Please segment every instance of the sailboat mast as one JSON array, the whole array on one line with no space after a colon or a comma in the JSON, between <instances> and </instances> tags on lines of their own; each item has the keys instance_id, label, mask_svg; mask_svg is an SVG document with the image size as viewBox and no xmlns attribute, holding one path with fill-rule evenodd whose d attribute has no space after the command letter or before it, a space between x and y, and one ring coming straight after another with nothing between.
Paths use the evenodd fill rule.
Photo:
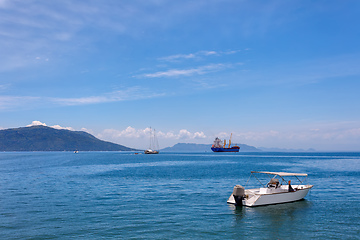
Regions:
<instances>
[{"instance_id":1,"label":"sailboat mast","mask_svg":"<svg viewBox=\"0 0 360 240\"><path fill-rule=\"evenodd\" d=\"M150 138L149 149L152 149L152 136L153 138L152 134L152 130L150 126Z\"/></svg>"},{"instance_id":2,"label":"sailboat mast","mask_svg":"<svg viewBox=\"0 0 360 240\"><path fill-rule=\"evenodd\" d=\"M159 150L159 146L158 141L156 135L156 131L154 128L153 134L154 146L155 150Z\"/></svg>"},{"instance_id":3,"label":"sailboat mast","mask_svg":"<svg viewBox=\"0 0 360 240\"><path fill-rule=\"evenodd\" d=\"M143 152L146 154L158 154L159 152L159 150L154 150L159 148L157 141L157 139L155 133L155 128L153 131L151 127L149 128L150 140L150 145L149 149L147 149Z\"/></svg>"}]
</instances>

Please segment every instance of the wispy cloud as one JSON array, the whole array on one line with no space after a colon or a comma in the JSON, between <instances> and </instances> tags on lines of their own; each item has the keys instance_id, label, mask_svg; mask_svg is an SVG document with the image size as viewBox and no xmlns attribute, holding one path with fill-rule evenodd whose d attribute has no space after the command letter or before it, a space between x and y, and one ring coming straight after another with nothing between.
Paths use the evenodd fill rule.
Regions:
<instances>
[{"instance_id":1,"label":"wispy cloud","mask_svg":"<svg viewBox=\"0 0 360 240\"><path fill-rule=\"evenodd\" d=\"M3 90L7 89L10 85L11 84L0 84L0 91Z\"/></svg>"},{"instance_id":2,"label":"wispy cloud","mask_svg":"<svg viewBox=\"0 0 360 240\"><path fill-rule=\"evenodd\" d=\"M94 0L90 0L85 2L68 0L40 1L0 0L0 50L2 53L0 60L0 66L7 63L9 59L16 57L12 64L7 64L8 68L1 67L0 70L9 70L31 66L33 62L23 60L28 56L35 56L41 53L47 53L52 55L48 58L63 56L68 52L81 51L82 46L86 48L103 36L100 32L104 32L119 35L128 35L138 37L144 33L144 29L151 27L161 28L165 29L170 27L174 21L189 14L193 14L200 10L203 10L204 6L209 4L209 1L189 1L173 2L154 0L150 0L145 2L136 0L128 2L126 1L107 1L100 3ZM98 32L90 37L87 35L94 32ZM14 64L20 60L22 64ZM211 53L204 51L205 55ZM193 57L190 55L181 57ZM212 4L217 4L215 0Z\"/></svg>"},{"instance_id":3,"label":"wispy cloud","mask_svg":"<svg viewBox=\"0 0 360 240\"><path fill-rule=\"evenodd\" d=\"M164 57L158 59L160 60L169 61L173 61L181 59L193 59L197 57L197 55L192 53L188 54L180 54Z\"/></svg>"},{"instance_id":4,"label":"wispy cloud","mask_svg":"<svg viewBox=\"0 0 360 240\"><path fill-rule=\"evenodd\" d=\"M5 110L29 108L37 108L46 106L57 105L69 106L84 105L104 103L111 102L130 101L143 99L147 99L161 97L165 95L165 93L155 92L148 89L143 88L139 87L132 87L127 89L116 91L97 96L91 96L74 98L70 98L62 97L64 98L44 97L22 96L0 96L0 110Z\"/></svg>"},{"instance_id":5,"label":"wispy cloud","mask_svg":"<svg viewBox=\"0 0 360 240\"><path fill-rule=\"evenodd\" d=\"M242 50L238 50L218 51L209 50L207 51L200 51L193 53L183 54L179 54L162 57L157 59L158 61L167 62L166 65L161 65L162 68L167 68L167 70L152 72L154 73L147 73L135 76L141 78L166 78L186 76L187 77L194 76L198 76L221 71L226 69L233 68L240 65L244 64L240 62L223 63L219 62L222 56L236 54ZM189 68L188 65L195 65L189 60L196 60L198 66ZM216 63L212 63L214 59L213 58L209 59L212 56L217 57ZM203 65L199 65L199 61L203 63ZM174 67L176 66L182 65L184 67ZM191 80L194 81L200 81L198 80Z\"/></svg>"},{"instance_id":6,"label":"wispy cloud","mask_svg":"<svg viewBox=\"0 0 360 240\"><path fill-rule=\"evenodd\" d=\"M194 59L199 59L208 56L218 56L234 54L235 54L241 51L239 50L231 50L227 51L199 51L195 53L183 54L179 54L163 57L162 57L157 60L163 61L167 61L171 62L183 60Z\"/></svg>"},{"instance_id":7,"label":"wispy cloud","mask_svg":"<svg viewBox=\"0 0 360 240\"><path fill-rule=\"evenodd\" d=\"M61 105L81 105L92 104L112 102L127 101L153 98L160 97L166 95L163 93L158 93L148 90L150 89L145 89L138 87L134 87L123 90L116 91L99 96L82 97L76 98L51 98L51 102L52 101Z\"/></svg>"},{"instance_id":8,"label":"wispy cloud","mask_svg":"<svg viewBox=\"0 0 360 240\"><path fill-rule=\"evenodd\" d=\"M159 71L159 72L144 74L140 76L148 78L171 77L184 76L203 75L212 72L220 71L221 70L235 66L232 64L226 64L220 63L218 64L213 64L202 66L196 68L184 69L172 69L165 71Z\"/></svg>"},{"instance_id":9,"label":"wispy cloud","mask_svg":"<svg viewBox=\"0 0 360 240\"><path fill-rule=\"evenodd\" d=\"M115 101L112 99L107 97L99 96L93 96L91 97L70 98L52 98L51 100L61 105L79 105L94 104L99 103L110 102Z\"/></svg>"}]
</instances>

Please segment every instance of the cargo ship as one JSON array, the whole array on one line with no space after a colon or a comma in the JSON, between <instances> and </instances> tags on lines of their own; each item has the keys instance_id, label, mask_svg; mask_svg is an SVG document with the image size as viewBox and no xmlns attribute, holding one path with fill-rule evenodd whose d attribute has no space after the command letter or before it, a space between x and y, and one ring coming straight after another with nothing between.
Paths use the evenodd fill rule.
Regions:
<instances>
[{"instance_id":1,"label":"cargo ship","mask_svg":"<svg viewBox=\"0 0 360 240\"><path fill-rule=\"evenodd\" d=\"M231 147L231 143L232 133L231 135L228 146L226 146L226 141L225 139L223 144L222 140L217 137L215 138L214 143L211 148L212 151L215 152L239 152L240 148L240 147L236 145Z\"/></svg>"}]
</instances>

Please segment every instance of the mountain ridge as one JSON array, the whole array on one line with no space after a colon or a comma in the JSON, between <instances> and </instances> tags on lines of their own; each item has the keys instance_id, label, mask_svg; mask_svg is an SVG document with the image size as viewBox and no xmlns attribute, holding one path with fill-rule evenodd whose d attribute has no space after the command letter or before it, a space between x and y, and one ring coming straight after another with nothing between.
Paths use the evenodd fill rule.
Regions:
<instances>
[{"instance_id":1,"label":"mountain ridge","mask_svg":"<svg viewBox=\"0 0 360 240\"><path fill-rule=\"evenodd\" d=\"M86 132L82 131L74 131L63 129L57 129L46 126L37 125L37 126L14 128L0 130L0 151L136 151L137 149L130 148L125 146L101 140Z\"/></svg>"}]
</instances>

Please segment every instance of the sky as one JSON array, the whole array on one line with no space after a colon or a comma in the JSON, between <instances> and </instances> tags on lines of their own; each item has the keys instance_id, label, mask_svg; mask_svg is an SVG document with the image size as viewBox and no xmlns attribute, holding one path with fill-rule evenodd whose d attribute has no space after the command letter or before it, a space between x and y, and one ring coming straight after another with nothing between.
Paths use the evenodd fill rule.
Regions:
<instances>
[{"instance_id":1,"label":"sky","mask_svg":"<svg viewBox=\"0 0 360 240\"><path fill-rule=\"evenodd\" d=\"M146 149L149 144L149 127L156 129L160 148L170 147L178 143L211 144L216 137L228 140L232 132L232 142L256 147L305 149L312 148L319 151L360 151L360 1L354 0L343 1L277 0L262 1L258 0L92 0L85 1L71 0L39 1L35 0L0 0L0 129L42 125L79 131L86 131L101 139L134 148Z\"/></svg>"}]
</instances>

